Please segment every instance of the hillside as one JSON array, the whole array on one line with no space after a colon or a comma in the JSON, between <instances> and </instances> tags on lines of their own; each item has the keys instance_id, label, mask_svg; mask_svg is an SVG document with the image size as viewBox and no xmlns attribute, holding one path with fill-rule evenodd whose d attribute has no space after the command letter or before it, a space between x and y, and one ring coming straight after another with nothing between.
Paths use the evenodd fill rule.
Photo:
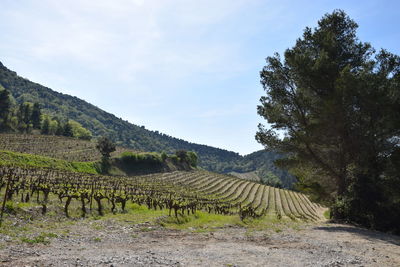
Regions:
<instances>
[{"instance_id":1,"label":"hillside","mask_svg":"<svg viewBox=\"0 0 400 267\"><path fill-rule=\"evenodd\" d=\"M31 134L8 134L0 133L0 166L14 166L36 168L43 168L67 171L119 176L127 176L143 174L168 172L177 171L186 171L195 169L197 162L196 158L192 158L193 152L179 153L170 155L154 152L140 152L117 146L115 151L111 153L108 167L104 169L102 161L102 155L96 147L97 143L93 141L83 140L58 136Z\"/></svg>"},{"instance_id":2,"label":"hillside","mask_svg":"<svg viewBox=\"0 0 400 267\"><path fill-rule=\"evenodd\" d=\"M31 134L5 133L0 133L0 150L12 151L22 153L34 154L68 161L80 162L95 161L101 161L101 155L96 147L96 142L61 136ZM284 171L277 168L273 165L273 160L279 158L277 154L264 151L258 151L244 157L237 165L233 167L233 171L227 173L239 178L285 188L290 188L294 179ZM116 157L125 152L139 152L121 146L117 146L115 151L110 155ZM277 184L273 181L269 181L271 173L275 173L280 179L280 184ZM256 171L246 171L254 169Z\"/></svg>"},{"instance_id":3,"label":"hillside","mask_svg":"<svg viewBox=\"0 0 400 267\"><path fill-rule=\"evenodd\" d=\"M237 168L237 172L246 172L245 169L249 170L248 172L254 172L261 180L261 182L267 182L268 179L271 179L271 174L276 177L281 181L282 187L286 188L290 188L297 180L292 176L285 170L279 168L274 165L274 161L282 157L280 155L272 151L260 150L247 155L243 157L242 164L243 168Z\"/></svg>"},{"instance_id":4,"label":"hillside","mask_svg":"<svg viewBox=\"0 0 400 267\"><path fill-rule=\"evenodd\" d=\"M13 97L17 103L30 102L36 102L40 103L44 112L60 118L75 120L91 131L94 136L108 136L117 143L117 145L128 147L135 150L173 153L177 150L184 150L193 151L197 153L199 157L199 166L207 170L222 173L228 173L232 171L243 173L257 171L261 176L269 170L280 178L284 187L290 187L291 183L293 179L289 181L287 173L278 169L273 166L273 160L277 158L276 154L272 152L259 151L244 157L235 152L225 150L205 145L195 144L154 131L147 130L144 126L138 126L115 116L87 102L76 97L56 92L51 89L18 76L16 72L12 71L7 68L0 61L0 86L10 91Z\"/></svg>"}]
</instances>

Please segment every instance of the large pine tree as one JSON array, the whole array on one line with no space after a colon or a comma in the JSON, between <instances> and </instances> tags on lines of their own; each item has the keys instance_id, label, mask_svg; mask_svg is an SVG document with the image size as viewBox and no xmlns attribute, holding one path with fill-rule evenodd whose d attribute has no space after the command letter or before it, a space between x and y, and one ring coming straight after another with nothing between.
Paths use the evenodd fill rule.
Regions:
<instances>
[{"instance_id":1,"label":"large pine tree","mask_svg":"<svg viewBox=\"0 0 400 267\"><path fill-rule=\"evenodd\" d=\"M258 108L258 113L266 119L271 126L268 130L260 124L256 139L269 148L285 153L289 157L279 163L290 168L300 181L300 185L315 193L332 205L334 217L348 219L373 227L394 229L399 216L392 216L391 222L387 225L381 224L382 207L396 207L400 202L399 194L390 189L387 184L395 184L400 190L400 184L392 182L398 179L398 174L393 175L388 166L400 164L395 156L399 151L400 121L399 115L400 101L400 58L384 50L376 53L369 43L362 43L356 36L357 24L339 9L322 17L315 29L306 28L302 37L297 40L295 46L285 51L283 61L278 54L266 59L267 64L261 72L261 82L267 94L261 98L261 104ZM391 200L386 194L391 191Z\"/></svg>"}]
</instances>

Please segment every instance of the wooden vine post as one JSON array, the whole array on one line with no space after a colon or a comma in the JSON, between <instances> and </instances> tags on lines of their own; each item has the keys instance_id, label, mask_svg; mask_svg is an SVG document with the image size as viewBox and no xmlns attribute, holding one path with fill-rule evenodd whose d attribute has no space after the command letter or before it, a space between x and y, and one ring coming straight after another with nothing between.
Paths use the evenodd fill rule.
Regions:
<instances>
[{"instance_id":1,"label":"wooden vine post","mask_svg":"<svg viewBox=\"0 0 400 267\"><path fill-rule=\"evenodd\" d=\"M8 175L8 179L7 181L6 188L3 201L0 215L0 227L2 226L3 216L5 208L5 206L7 199L10 183L11 179L11 175Z\"/></svg>"}]
</instances>

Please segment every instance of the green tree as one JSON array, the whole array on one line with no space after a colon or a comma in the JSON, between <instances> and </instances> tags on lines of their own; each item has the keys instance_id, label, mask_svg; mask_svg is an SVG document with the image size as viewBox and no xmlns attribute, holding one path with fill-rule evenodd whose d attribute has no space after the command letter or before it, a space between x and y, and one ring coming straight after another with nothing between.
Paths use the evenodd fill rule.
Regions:
<instances>
[{"instance_id":1,"label":"green tree","mask_svg":"<svg viewBox=\"0 0 400 267\"><path fill-rule=\"evenodd\" d=\"M73 136L73 131L72 126L69 121L67 122L66 122L63 128L63 132L62 135L68 137L73 137L74 135Z\"/></svg>"},{"instance_id":2,"label":"green tree","mask_svg":"<svg viewBox=\"0 0 400 267\"><path fill-rule=\"evenodd\" d=\"M41 117L42 115L39 103L34 103L31 114L30 120L34 129L40 129L41 125Z\"/></svg>"},{"instance_id":3,"label":"green tree","mask_svg":"<svg viewBox=\"0 0 400 267\"><path fill-rule=\"evenodd\" d=\"M330 198L334 217L349 219L371 227L396 228L396 216L392 216L389 224L383 226L379 207L391 207L400 200L395 193L389 201L384 195L388 189L386 180L398 180L398 175L390 175L386 166L399 148L400 125L399 116L400 98L399 86L400 76L400 58L382 49L378 54L368 43L360 42L356 35L357 24L339 9L322 17L315 29L306 28L302 37L297 40L295 46L285 51L283 62L278 53L266 59L267 64L261 72L261 82L267 94L261 98L258 113L266 119L271 126L268 130L261 124L255 138L268 148L289 155L286 159L279 160L280 165L290 168L293 174L297 174L305 187L318 184Z\"/></svg>"},{"instance_id":4,"label":"green tree","mask_svg":"<svg viewBox=\"0 0 400 267\"><path fill-rule=\"evenodd\" d=\"M32 107L30 103L23 103L21 107L21 113L23 122L27 125L30 125L31 123L31 121Z\"/></svg>"},{"instance_id":5,"label":"green tree","mask_svg":"<svg viewBox=\"0 0 400 267\"><path fill-rule=\"evenodd\" d=\"M54 134L58 136L59 136L63 135L64 131L64 127L61 122L61 120L60 122L57 118L55 121L57 123L53 125L56 126Z\"/></svg>"},{"instance_id":6,"label":"green tree","mask_svg":"<svg viewBox=\"0 0 400 267\"><path fill-rule=\"evenodd\" d=\"M188 155L187 156L187 151L185 150L177 150L175 153L177 157L178 157L181 162L187 161Z\"/></svg>"},{"instance_id":7,"label":"green tree","mask_svg":"<svg viewBox=\"0 0 400 267\"><path fill-rule=\"evenodd\" d=\"M73 120L70 120L69 123L71 125L73 134L74 137L85 140L90 140L92 137L92 133L81 125L81 124Z\"/></svg>"},{"instance_id":8,"label":"green tree","mask_svg":"<svg viewBox=\"0 0 400 267\"><path fill-rule=\"evenodd\" d=\"M8 120L11 108L10 93L6 90L0 90L0 130L6 130L8 127Z\"/></svg>"},{"instance_id":9,"label":"green tree","mask_svg":"<svg viewBox=\"0 0 400 267\"><path fill-rule=\"evenodd\" d=\"M161 158L162 162L165 162L168 157L168 155L163 151L161 154Z\"/></svg>"},{"instance_id":10,"label":"green tree","mask_svg":"<svg viewBox=\"0 0 400 267\"><path fill-rule=\"evenodd\" d=\"M109 138L105 137L100 137L97 142L96 148L97 148L104 158L108 159L110 158L110 154L116 150L116 146Z\"/></svg>"},{"instance_id":11,"label":"green tree","mask_svg":"<svg viewBox=\"0 0 400 267\"><path fill-rule=\"evenodd\" d=\"M57 121L55 120L50 119L49 130L49 134L54 135L56 135L56 133L58 129L58 125L59 125Z\"/></svg>"},{"instance_id":12,"label":"green tree","mask_svg":"<svg viewBox=\"0 0 400 267\"><path fill-rule=\"evenodd\" d=\"M32 127L31 120L32 109L30 103L21 103L18 108L17 113L18 126L17 127L20 132L25 132L27 133L31 132Z\"/></svg>"},{"instance_id":13,"label":"green tree","mask_svg":"<svg viewBox=\"0 0 400 267\"><path fill-rule=\"evenodd\" d=\"M43 123L41 127L41 134L45 134L46 135L50 134L50 119L46 116L43 121Z\"/></svg>"},{"instance_id":14,"label":"green tree","mask_svg":"<svg viewBox=\"0 0 400 267\"><path fill-rule=\"evenodd\" d=\"M101 168L102 172L104 173L108 173L111 165L110 162L111 153L115 151L116 150L116 146L109 138L105 137L100 137L97 142L96 148L97 148L102 155ZM135 154L135 159L137 158Z\"/></svg>"},{"instance_id":15,"label":"green tree","mask_svg":"<svg viewBox=\"0 0 400 267\"><path fill-rule=\"evenodd\" d=\"M188 151L187 154L188 159L190 166L194 167L198 167L197 166L198 157L196 153L191 151Z\"/></svg>"},{"instance_id":16,"label":"green tree","mask_svg":"<svg viewBox=\"0 0 400 267\"><path fill-rule=\"evenodd\" d=\"M268 171L265 175L261 176L261 183L267 185L279 188L283 188L281 180L274 174L272 172Z\"/></svg>"}]
</instances>

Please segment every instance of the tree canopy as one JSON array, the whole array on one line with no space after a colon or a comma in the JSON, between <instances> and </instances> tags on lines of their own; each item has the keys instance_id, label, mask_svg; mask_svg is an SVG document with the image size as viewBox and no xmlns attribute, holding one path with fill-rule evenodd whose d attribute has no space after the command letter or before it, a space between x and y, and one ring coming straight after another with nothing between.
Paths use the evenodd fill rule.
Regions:
<instances>
[{"instance_id":1,"label":"tree canopy","mask_svg":"<svg viewBox=\"0 0 400 267\"><path fill-rule=\"evenodd\" d=\"M73 120L66 120L64 124L58 117L52 117L48 114L42 114L41 105L38 103L23 102L18 105L15 104L11 95L8 90L4 89L0 84L0 132L10 132L31 133L33 129L42 134L51 135L63 135L69 137L73 137L81 139L89 140L92 138L92 134L89 130L85 128L79 123Z\"/></svg>"},{"instance_id":2,"label":"tree canopy","mask_svg":"<svg viewBox=\"0 0 400 267\"><path fill-rule=\"evenodd\" d=\"M307 190L331 205L334 216L377 228L390 229L398 228L399 223L400 203L400 181L398 172L393 171L394 166L400 166L400 116L400 57L382 49L378 52L368 43L361 42L357 37L356 32L358 25L341 10L336 10L332 13L324 15L315 29L306 28L302 37L297 40L295 46L285 51L283 61L278 53L266 59L267 64L260 73L261 79L266 95L261 98L258 113L266 119L271 126L268 130L261 124L256 136L257 140L268 148L285 153L288 157L277 162L282 166L286 166L299 180L299 188ZM382 212L390 209L390 220L383 223ZM393 190L393 184L397 190Z\"/></svg>"},{"instance_id":3,"label":"tree canopy","mask_svg":"<svg viewBox=\"0 0 400 267\"><path fill-rule=\"evenodd\" d=\"M7 127L8 120L11 107L11 103L9 95L10 95L8 91L1 88L0 89L0 130L5 130Z\"/></svg>"},{"instance_id":4,"label":"tree canopy","mask_svg":"<svg viewBox=\"0 0 400 267\"><path fill-rule=\"evenodd\" d=\"M109 138L105 137L100 137L97 142L96 148L97 148L104 158L108 159L109 157L110 159L110 154L116 150L116 146Z\"/></svg>"}]
</instances>

